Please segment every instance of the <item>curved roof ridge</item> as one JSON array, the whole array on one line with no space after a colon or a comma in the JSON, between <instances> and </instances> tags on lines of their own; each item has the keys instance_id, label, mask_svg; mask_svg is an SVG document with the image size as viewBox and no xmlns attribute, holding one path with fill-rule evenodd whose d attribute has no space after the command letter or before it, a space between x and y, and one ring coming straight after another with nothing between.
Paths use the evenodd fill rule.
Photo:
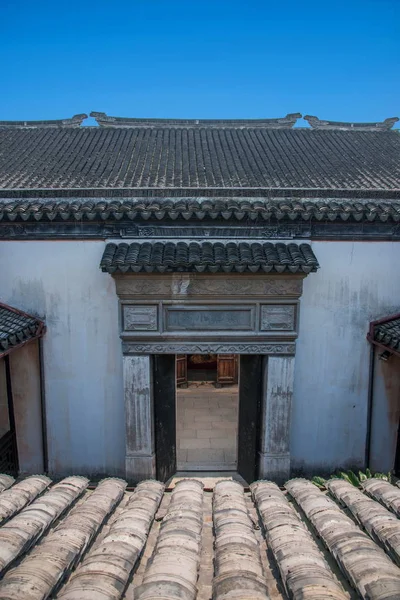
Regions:
<instances>
[{"instance_id":1,"label":"curved roof ridge","mask_svg":"<svg viewBox=\"0 0 400 600\"><path fill-rule=\"evenodd\" d=\"M44 120L22 121L0 121L0 128L4 129L5 128L20 128L24 129L29 128L73 128L80 127L81 123L89 116L82 113L83 114L78 114L66 119L52 120Z\"/></svg>"},{"instance_id":2,"label":"curved roof ridge","mask_svg":"<svg viewBox=\"0 0 400 600\"><path fill-rule=\"evenodd\" d=\"M167 128L176 127L208 127L230 127L239 128L243 127L278 128L291 128L302 115L299 113L289 113L285 117L264 119L174 119L152 118L135 118L110 116L103 112L99 112L91 111L90 116L95 118L100 127L161 127L166 126Z\"/></svg>"},{"instance_id":3,"label":"curved roof ridge","mask_svg":"<svg viewBox=\"0 0 400 600\"><path fill-rule=\"evenodd\" d=\"M322 120L315 116L307 115L303 117L310 125L314 129L356 130L359 131L385 131L390 130L399 119L398 117L387 118L381 122L346 122Z\"/></svg>"}]
</instances>

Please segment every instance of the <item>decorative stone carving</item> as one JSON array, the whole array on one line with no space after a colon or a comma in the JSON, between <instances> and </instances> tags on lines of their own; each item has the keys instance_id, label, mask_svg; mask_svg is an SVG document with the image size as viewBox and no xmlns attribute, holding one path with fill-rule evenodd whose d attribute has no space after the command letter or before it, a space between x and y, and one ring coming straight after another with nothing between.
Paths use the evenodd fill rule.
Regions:
<instances>
[{"instance_id":1,"label":"decorative stone carving","mask_svg":"<svg viewBox=\"0 0 400 600\"><path fill-rule=\"evenodd\" d=\"M372 212L372 216L354 213L356 218L361 218L361 221L350 220L343 222L344 217L338 216L335 221L315 221L293 225L293 229L282 223L280 228L274 225L263 226L218 228L184 227L165 227L153 226L154 235L151 235L154 239L222 239L249 239L253 240L278 239L286 239L371 241L372 240L389 241L398 240L400 236L398 227L393 225L393 219L397 219L398 212L394 215L396 209L392 208L392 212L382 213L377 216ZM47 221L42 220L38 222L26 221L24 225L10 226L8 221L0 222L0 239L75 239L122 238L142 240L150 236L150 230L142 228L140 234L138 226L133 225L127 226L123 223L109 224L94 220L82 221L76 220L77 213L71 213L71 220L59 221L55 210L53 213L46 211ZM9 217L2 217L11 220L15 219L17 215L13 214ZM342 214L347 218L348 214L344 211ZM22 218L28 218L26 212ZM294 228L299 226L299 231Z\"/></svg>"},{"instance_id":2,"label":"decorative stone carving","mask_svg":"<svg viewBox=\"0 0 400 600\"><path fill-rule=\"evenodd\" d=\"M183 225L174 226L156 225L133 226L125 227L121 226L119 230L119 236L122 238L158 238L164 240L178 238L185 238L192 239L196 238L231 239L249 239L247 238L280 239L309 238L311 234L311 229L310 224L293 224L287 223L268 226L256 226L248 227L242 226L236 227L211 225L213 226Z\"/></svg>"},{"instance_id":3,"label":"decorative stone carving","mask_svg":"<svg viewBox=\"0 0 400 600\"><path fill-rule=\"evenodd\" d=\"M295 329L295 311L296 307L293 305L269 305L261 305L261 322L260 329L263 331L291 331Z\"/></svg>"},{"instance_id":4,"label":"decorative stone carving","mask_svg":"<svg viewBox=\"0 0 400 600\"><path fill-rule=\"evenodd\" d=\"M274 279L257 280L255 278L246 280L242 279L200 280L195 280L191 281L187 289L187 295L204 295L208 294L213 295L226 295L230 296L235 295L271 296L292 295L300 295L302 290L302 281L299 279L283 279L285 280Z\"/></svg>"},{"instance_id":5,"label":"decorative stone carving","mask_svg":"<svg viewBox=\"0 0 400 600\"><path fill-rule=\"evenodd\" d=\"M121 277L116 278L117 292L120 297L135 296L169 296L171 293L171 283L167 280L154 279L146 278L140 279L136 277L134 279L129 277Z\"/></svg>"},{"instance_id":6,"label":"decorative stone carving","mask_svg":"<svg viewBox=\"0 0 400 600\"><path fill-rule=\"evenodd\" d=\"M255 326L255 307L238 307L206 305L197 307L187 306L183 307L165 306L165 330L169 332L178 331L195 331L200 332L211 331L253 331Z\"/></svg>"},{"instance_id":7,"label":"decorative stone carving","mask_svg":"<svg viewBox=\"0 0 400 600\"><path fill-rule=\"evenodd\" d=\"M4 226L0 226L0 237L8 238L8 237L12 238L20 236L25 236L27 232L25 227L22 225L8 225Z\"/></svg>"},{"instance_id":8,"label":"decorative stone carving","mask_svg":"<svg viewBox=\"0 0 400 600\"><path fill-rule=\"evenodd\" d=\"M213 276L203 277L192 273L178 274L169 274L162 277L154 276L141 277L126 275L115 277L116 281L117 292L120 297L143 296L173 297L180 296L192 297L197 296L237 296L247 297L286 296L299 297L302 292L302 277L284 277L274 278L266 276L252 276L239 275L235 277Z\"/></svg>"},{"instance_id":9,"label":"decorative stone carving","mask_svg":"<svg viewBox=\"0 0 400 600\"><path fill-rule=\"evenodd\" d=\"M310 233L304 230L301 225L281 224L271 226L267 226L263 228L262 233L264 237L272 239L292 239L296 237L302 237Z\"/></svg>"},{"instance_id":10,"label":"decorative stone carving","mask_svg":"<svg viewBox=\"0 0 400 600\"><path fill-rule=\"evenodd\" d=\"M157 306L137 306L123 305L123 323L125 331L153 331L157 330Z\"/></svg>"},{"instance_id":11,"label":"decorative stone carving","mask_svg":"<svg viewBox=\"0 0 400 600\"><path fill-rule=\"evenodd\" d=\"M264 354L295 355L295 343L264 343L260 342L244 343L220 343L216 342L212 343L204 342L190 343L178 342L174 343L166 341L164 342L147 342L143 343L137 342L123 342L122 346L124 354L207 354L211 353L232 354Z\"/></svg>"}]
</instances>

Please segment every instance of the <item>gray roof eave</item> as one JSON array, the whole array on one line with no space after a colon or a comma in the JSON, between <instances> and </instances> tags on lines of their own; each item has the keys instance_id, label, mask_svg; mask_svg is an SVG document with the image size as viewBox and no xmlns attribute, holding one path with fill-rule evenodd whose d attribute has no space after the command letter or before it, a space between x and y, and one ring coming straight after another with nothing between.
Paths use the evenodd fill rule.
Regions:
<instances>
[{"instance_id":1,"label":"gray roof eave","mask_svg":"<svg viewBox=\"0 0 400 600\"><path fill-rule=\"evenodd\" d=\"M331 199L340 198L359 199L395 199L400 198L400 188L297 188L283 187L257 188L243 187L231 188L227 187L221 188L165 188L160 187L154 188L116 188L93 187L89 188L0 188L0 199L11 200L18 198L22 199L51 198L121 198L131 199L136 197L145 198L165 198L198 199L205 198L209 199L232 198L236 197L241 199L268 198L276 197L283 198L291 196L301 199L314 199L318 198Z\"/></svg>"}]
</instances>

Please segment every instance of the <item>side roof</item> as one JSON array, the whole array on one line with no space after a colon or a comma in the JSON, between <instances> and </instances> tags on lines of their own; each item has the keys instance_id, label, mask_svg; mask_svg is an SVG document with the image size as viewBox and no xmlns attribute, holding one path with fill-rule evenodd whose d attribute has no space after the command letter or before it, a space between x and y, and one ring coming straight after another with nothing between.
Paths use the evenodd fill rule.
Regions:
<instances>
[{"instance_id":1,"label":"side roof","mask_svg":"<svg viewBox=\"0 0 400 600\"><path fill-rule=\"evenodd\" d=\"M367 339L372 343L390 352L400 356L400 313L398 313L376 321L371 322Z\"/></svg>"},{"instance_id":2,"label":"side roof","mask_svg":"<svg viewBox=\"0 0 400 600\"><path fill-rule=\"evenodd\" d=\"M39 319L28 314L20 310L0 302L0 357L1 357L32 340L43 336L46 330L44 323Z\"/></svg>"}]
</instances>

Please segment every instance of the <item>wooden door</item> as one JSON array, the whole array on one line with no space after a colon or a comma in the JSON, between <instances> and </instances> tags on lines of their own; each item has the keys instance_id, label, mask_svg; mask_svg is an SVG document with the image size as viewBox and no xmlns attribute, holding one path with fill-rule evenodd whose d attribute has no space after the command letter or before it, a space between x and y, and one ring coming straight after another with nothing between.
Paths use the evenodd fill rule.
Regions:
<instances>
[{"instance_id":1,"label":"wooden door","mask_svg":"<svg viewBox=\"0 0 400 600\"><path fill-rule=\"evenodd\" d=\"M217 384L223 385L224 384L233 384L237 383L238 370L237 365L237 355L231 354L218 354L217 359Z\"/></svg>"},{"instance_id":2,"label":"wooden door","mask_svg":"<svg viewBox=\"0 0 400 600\"><path fill-rule=\"evenodd\" d=\"M183 387L187 386L187 355L183 354L177 354L176 357L176 384Z\"/></svg>"},{"instance_id":3,"label":"wooden door","mask_svg":"<svg viewBox=\"0 0 400 600\"><path fill-rule=\"evenodd\" d=\"M241 355L239 363L240 365L239 382L239 411L238 434L238 472L249 484L256 480L258 468L258 457L261 415L262 371L262 357L259 355Z\"/></svg>"},{"instance_id":4,"label":"wooden door","mask_svg":"<svg viewBox=\"0 0 400 600\"><path fill-rule=\"evenodd\" d=\"M394 464L394 472L397 477L399 477L400 471L400 418L399 421L397 435L397 440L395 457Z\"/></svg>"},{"instance_id":5,"label":"wooden door","mask_svg":"<svg viewBox=\"0 0 400 600\"><path fill-rule=\"evenodd\" d=\"M154 355L154 361L153 382L154 404L155 440L156 464L156 478L161 481L165 482L176 473L176 390L175 355Z\"/></svg>"}]
</instances>

